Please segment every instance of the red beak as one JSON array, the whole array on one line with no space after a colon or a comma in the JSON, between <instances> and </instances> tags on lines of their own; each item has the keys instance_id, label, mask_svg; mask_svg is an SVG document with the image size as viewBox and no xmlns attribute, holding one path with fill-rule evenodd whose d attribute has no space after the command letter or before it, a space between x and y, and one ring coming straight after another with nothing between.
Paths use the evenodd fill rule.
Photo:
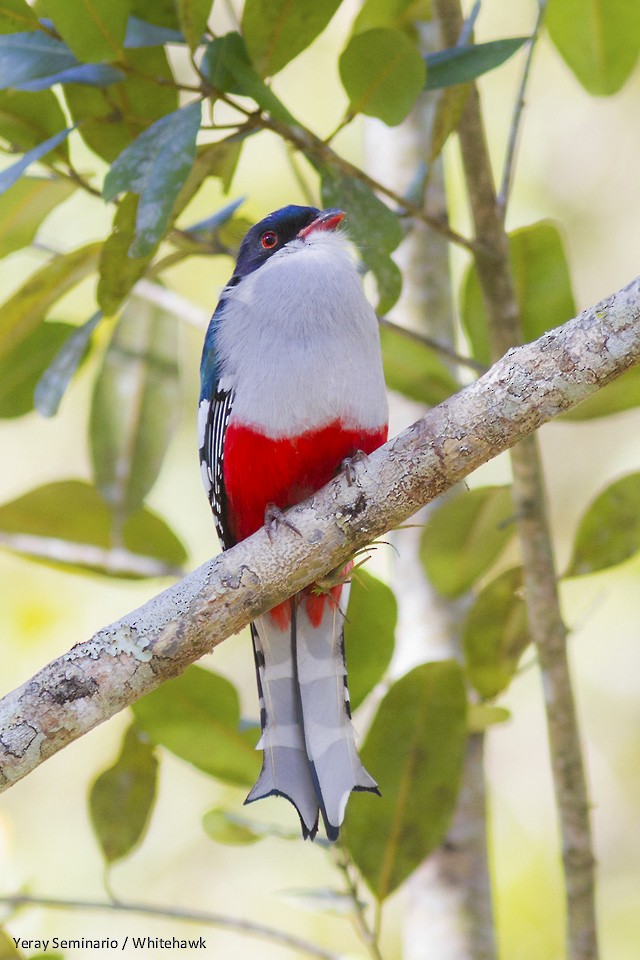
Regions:
<instances>
[{"instance_id":1,"label":"red beak","mask_svg":"<svg viewBox=\"0 0 640 960\"><path fill-rule=\"evenodd\" d=\"M304 239L312 233L316 231L326 231L335 230L346 214L343 211L336 209L330 209L324 211L312 222L298 233L298 238Z\"/></svg>"}]
</instances>

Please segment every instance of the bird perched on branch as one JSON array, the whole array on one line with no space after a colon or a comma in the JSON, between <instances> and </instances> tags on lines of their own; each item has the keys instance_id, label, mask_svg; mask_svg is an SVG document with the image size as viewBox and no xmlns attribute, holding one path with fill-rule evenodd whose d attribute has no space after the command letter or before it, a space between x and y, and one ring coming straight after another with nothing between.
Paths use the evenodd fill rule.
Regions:
<instances>
[{"instance_id":1,"label":"bird perched on branch","mask_svg":"<svg viewBox=\"0 0 640 960\"><path fill-rule=\"evenodd\" d=\"M264 523L277 527L283 510L315 492L334 476L343 462L360 451L368 454L387 440L387 408L377 318L365 296L348 241L338 229L344 212L291 205L275 211L250 229L242 242L233 276L224 289L206 334L201 366L201 390L198 421L201 470L223 549L253 534ZM261 708L263 767L246 803L274 794L290 799L300 815L303 837L315 838L320 813L329 839L336 840L351 790L377 791L377 785L359 761L350 717L343 639L348 584L337 583L324 593L313 585L259 618L251 627Z\"/></svg>"}]
</instances>

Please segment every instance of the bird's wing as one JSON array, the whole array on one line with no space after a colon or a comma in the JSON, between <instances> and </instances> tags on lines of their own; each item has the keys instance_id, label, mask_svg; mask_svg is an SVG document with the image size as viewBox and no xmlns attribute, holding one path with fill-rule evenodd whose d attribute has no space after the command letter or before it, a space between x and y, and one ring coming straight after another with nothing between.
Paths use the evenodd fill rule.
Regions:
<instances>
[{"instance_id":1,"label":"bird's wing","mask_svg":"<svg viewBox=\"0 0 640 960\"><path fill-rule=\"evenodd\" d=\"M213 315L206 334L200 370L201 388L198 415L198 438L202 481L213 512L218 536L223 550L233 546L235 541L230 528L223 467L225 435L233 402L233 390L230 384L226 383L219 368L216 347L216 333L226 302L225 291L238 282L234 275L225 289Z\"/></svg>"},{"instance_id":2,"label":"bird's wing","mask_svg":"<svg viewBox=\"0 0 640 960\"><path fill-rule=\"evenodd\" d=\"M233 391L223 389L217 383L211 395L207 397L207 392L203 383L203 391L201 395L199 413L200 435L200 460L202 480L213 512L218 536L223 549L233 546L235 542L230 530L223 470L224 454L224 440L233 402Z\"/></svg>"}]
</instances>

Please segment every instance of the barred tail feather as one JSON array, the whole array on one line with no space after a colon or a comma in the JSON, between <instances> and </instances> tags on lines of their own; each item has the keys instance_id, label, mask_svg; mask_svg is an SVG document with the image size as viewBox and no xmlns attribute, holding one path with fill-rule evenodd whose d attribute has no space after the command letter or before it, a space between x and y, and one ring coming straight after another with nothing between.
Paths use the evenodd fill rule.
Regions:
<instances>
[{"instance_id":1,"label":"barred tail feather","mask_svg":"<svg viewBox=\"0 0 640 960\"><path fill-rule=\"evenodd\" d=\"M264 751L262 772L246 803L273 794L287 797L298 810L304 836L314 838L321 812L328 839L336 840L351 790L378 791L376 784L364 768L358 756L350 716L343 639L344 614L334 597L299 596L290 601L288 622L268 614L259 620L253 629L263 734L259 745ZM343 588L344 605L349 588Z\"/></svg>"},{"instance_id":2,"label":"barred tail feather","mask_svg":"<svg viewBox=\"0 0 640 960\"><path fill-rule=\"evenodd\" d=\"M353 790L378 791L377 784L362 765L356 749L355 734L350 715L343 637L344 613L340 606L346 607L348 588L343 587L342 605L338 604L332 596L310 599L298 605L295 659L306 752L327 836L331 840L337 840L348 799Z\"/></svg>"},{"instance_id":3,"label":"barred tail feather","mask_svg":"<svg viewBox=\"0 0 640 960\"><path fill-rule=\"evenodd\" d=\"M291 628L296 619L282 626L268 615L252 625L252 630L261 716L262 736L257 746L264 751L262 769L258 780L244 802L248 803L273 795L279 795L289 800L296 808L300 817L303 837L314 839L318 828L319 806L309 768L300 716L299 698L291 653Z\"/></svg>"}]
</instances>

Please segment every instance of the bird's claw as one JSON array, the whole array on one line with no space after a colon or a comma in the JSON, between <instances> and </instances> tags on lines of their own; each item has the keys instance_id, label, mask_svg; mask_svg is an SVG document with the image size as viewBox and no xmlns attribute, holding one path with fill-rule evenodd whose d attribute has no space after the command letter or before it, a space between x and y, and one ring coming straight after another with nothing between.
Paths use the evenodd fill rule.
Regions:
<instances>
[{"instance_id":1,"label":"bird's claw","mask_svg":"<svg viewBox=\"0 0 640 960\"><path fill-rule=\"evenodd\" d=\"M341 467L344 472L348 486L352 486L356 482L357 476L356 466L359 464L367 464L369 459L367 454L362 450L357 450L353 455L344 459L341 464Z\"/></svg>"},{"instance_id":2,"label":"bird's claw","mask_svg":"<svg viewBox=\"0 0 640 960\"><path fill-rule=\"evenodd\" d=\"M265 529L270 542L272 543L280 526L286 526L299 536L303 536L298 528L275 503L268 503L265 509L264 519Z\"/></svg>"}]
</instances>

